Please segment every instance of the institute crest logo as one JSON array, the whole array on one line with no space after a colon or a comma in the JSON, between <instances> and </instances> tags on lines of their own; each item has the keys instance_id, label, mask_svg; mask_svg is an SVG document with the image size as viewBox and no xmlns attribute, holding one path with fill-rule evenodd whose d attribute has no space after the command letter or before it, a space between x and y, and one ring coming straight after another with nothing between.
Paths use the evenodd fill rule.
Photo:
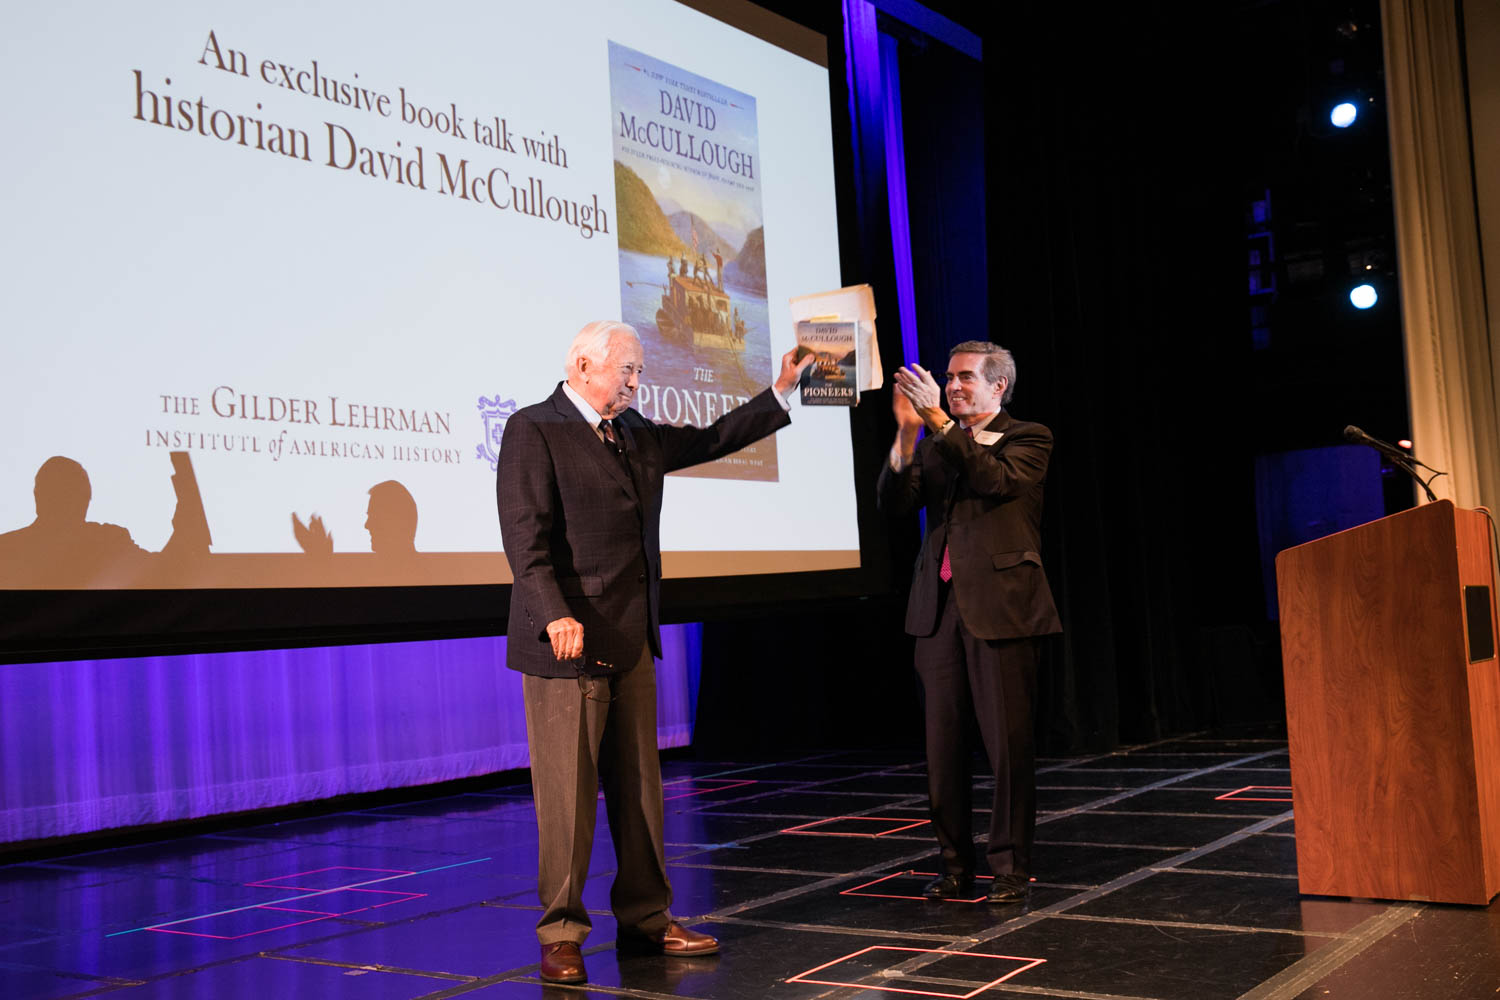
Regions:
<instances>
[{"instance_id":1,"label":"institute crest logo","mask_svg":"<svg viewBox=\"0 0 1500 1000\"><path fill-rule=\"evenodd\" d=\"M483 420L484 434L482 442L476 447L476 458L488 461L492 472L498 469L498 454L506 422L517 410L517 405L513 399L502 401L498 394L492 399L480 396L477 403L477 408Z\"/></svg>"}]
</instances>

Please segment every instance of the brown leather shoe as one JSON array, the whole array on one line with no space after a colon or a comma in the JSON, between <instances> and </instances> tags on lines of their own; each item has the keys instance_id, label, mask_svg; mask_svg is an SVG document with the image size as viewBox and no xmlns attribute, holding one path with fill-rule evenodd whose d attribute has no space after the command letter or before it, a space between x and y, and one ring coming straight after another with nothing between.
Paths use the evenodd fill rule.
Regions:
<instances>
[{"instance_id":1,"label":"brown leather shoe","mask_svg":"<svg viewBox=\"0 0 1500 1000\"><path fill-rule=\"evenodd\" d=\"M541 947L541 957L540 978L546 982L559 983L581 983L588 979L578 942L562 941Z\"/></svg>"},{"instance_id":2,"label":"brown leather shoe","mask_svg":"<svg viewBox=\"0 0 1500 1000\"><path fill-rule=\"evenodd\" d=\"M719 944L717 939L709 935L689 930L676 921L671 921L663 931L655 935L647 935L636 933L622 933L617 940L617 949L626 953L657 954L681 957L692 957L718 954Z\"/></svg>"},{"instance_id":3,"label":"brown leather shoe","mask_svg":"<svg viewBox=\"0 0 1500 1000\"><path fill-rule=\"evenodd\" d=\"M684 927L676 921L672 921L665 930L661 943L663 954L673 956L698 956L717 954L720 948L718 940L710 935L696 932Z\"/></svg>"}]
</instances>

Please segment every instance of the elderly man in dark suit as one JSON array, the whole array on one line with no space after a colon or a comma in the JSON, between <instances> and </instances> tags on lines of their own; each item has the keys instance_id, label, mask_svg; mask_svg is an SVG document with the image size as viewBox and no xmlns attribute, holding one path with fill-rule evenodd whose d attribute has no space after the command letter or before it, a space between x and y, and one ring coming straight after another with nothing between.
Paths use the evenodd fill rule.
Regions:
<instances>
[{"instance_id":1,"label":"elderly man in dark suit","mask_svg":"<svg viewBox=\"0 0 1500 1000\"><path fill-rule=\"evenodd\" d=\"M594 322L580 330L566 358L566 379L547 400L519 410L505 425L498 465L497 496L504 548L514 576L509 615L507 666L522 672L534 795L540 837L539 892L544 911L536 929L542 948L541 978L551 982L586 981L580 945L592 926L582 898L592 845L600 779L618 864L610 901L620 931L616 946L684 956L715 954L718 941L682 926L670 914L671 891L665 870L662 791L657 744L654 657L660 657L660 518L665 474L732 453L790 423L786 398L812 357L797 365L794 350L783 357L774 386L703 428L652 423L630 407L645 360L636 330L620 322Z\"/></svg>"},{"instance_id":2,"label":"elderly man in dark suit","mask_svg":"<svg viewBox=\"0 0 1500 1000\"><path fill-rule=\"evenodd\" d=\"M1016 368L1009 352L990 342L970 341L953 347L945 380L950 416L941 406L943 393L930 373L915 364L895 372L893 400L899 432L878 484L881 508L902 514L926 506L927 532L916 563L905 625L916 638L915 665L923 687L930 808L944 869L923 891L929 899L970 898L976 861L970 824L972 790L965 734L975 718L995 776L995 794L986 853L993 879L987 899L996 904L1025 898L1035 826L1034 718L1040 637L1062 631L1039 556L1043 485L1053 439L1046 426L1014 420L1003 408L1013 395Z\"/></svg>"}]
</instances>

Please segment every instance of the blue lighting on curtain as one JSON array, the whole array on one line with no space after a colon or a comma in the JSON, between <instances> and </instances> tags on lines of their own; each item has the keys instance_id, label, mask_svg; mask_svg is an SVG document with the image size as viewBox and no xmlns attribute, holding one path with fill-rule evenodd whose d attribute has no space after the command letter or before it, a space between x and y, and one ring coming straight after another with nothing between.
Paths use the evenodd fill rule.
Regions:
<instances>
[{"instance_id":1,"label":"blue lighting on curtain","mask_svg":"<svg viewBox=\"0 0 1500 1000\"><path fill-rule=\"evenodd\" d=\"M844 0L846 67L850 120L855 139L856 175L864 179L868 165L861 162L861 136L879 133L884 170L904 362L911 363L920 361L915 315L915 292L911 261L907 188L900 96L899 60L896 39L878 33L876 6L867 0ZM864 218L868 195L859 184L860 216Z\"/></svg>"},{"instance_id":2,"label":"blue lighting on curtain","mask_svg":"<svg viewBox=\"0 0 1500 1000\"><path fill-rule=\"evenodd\" d=\"M928 36L978 61L983 61L982 41L978 36L947 18L931 10L914 0L874 0L874 5L883 13L919 30Z\"/></svg>"},{"instance_id":3,"label":"blue lighting on curtain","mask_svg":"<svg viewBox=\"0 0 1500 1000\"><path fill-rule=\"evenodd\" d=\"M916 321L915 290L911 254L906 171L901 106L899 56L896 39L883 34L880 38L880 66L884 95L884 130L887 184L898 307L902 335L903 357L907 363L916 362L920 356Z\"/></svg>"},{"instance_id":4,"label":"blue lighting on curtain","mask_svg":"<svg viewBox=\"0 0 1500 1000\"><path fill-rule=\"evenodd\" d=\"M1385 513L1379 454L1372 449L1358 445L1340 445L1276 453L1255 458L1256 507L1265 599L1269 618L1279 618L1275 557L1281 550L1381 518Z\"/></svg>"},{"instance_id":5,"label":"blue lighting on curtain","mask_svg":"<svg viewBox=\"0 0 1500 1000\"><path fill-rule=\"evenodd\" d=\"M528 766L521 675L506 669L504 637L300 649L0 665L0 843L42 839L274 807L343 795L440 782ZM658 662L658 745L683 746L691 741L702 627L688 625L663 628L664 659Z\"/></svg>"},{"instance_id":6,"label":"blue lighting on curtain","mask_svg":"<svg viewBox=\"0 0 1500 1000\"><path fill-rule=\"evenodd\" d=\"M854 166L856 177L862 179L868 166L864 161L861 135L878 126L878 119L874 119L873 110L882 106L876 9L866 0L843 0L846 83L849 113L853 137ZM863 184L856 184L856 196L860 217L864 217L867 194Z\"/></svg>"}]
</instances>

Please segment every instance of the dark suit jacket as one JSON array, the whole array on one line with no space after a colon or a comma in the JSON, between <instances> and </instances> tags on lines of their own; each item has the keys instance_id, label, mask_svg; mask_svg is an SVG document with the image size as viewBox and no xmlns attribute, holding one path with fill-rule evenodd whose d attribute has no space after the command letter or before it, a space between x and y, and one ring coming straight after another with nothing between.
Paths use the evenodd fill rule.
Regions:
<instances>
[{"instance_id":1,"label":"dark suit jacket","mask_svg":"<svg viewBox=\"0 0 1500 1000\"><path fill-rule=\"evenodd\" d=\"M953 592L964 627L980 639L1009 639L1058 633L1062 629L1039 555L1043 484L1052 446L1052 432L1040 424L1017 421L1002 410L983 430L1000 434L999 440L983 446L956 426L945 435L929 434L918 444L912 463L898 474L885 463L878 484L880 508L904 514L926 505L928 527L915 566L905 631L918 637L932 635L937 626L940 609L940 567L945 544L949 549Z\"/></svg>"},{"instance_id":2,"label":"dark suit jacket","mask_svg":"<svg viewBox=\"0 0 1500 1000\"><path fill-rule=\"evenodd\" d=\"M704 428L651 423L631 408L618 418L630 467L628 471L597 435L559 385L551 398L520 410L506 421L498 462L497 499L504 549L514 576L509 615L507 666L537 676L565 677L576 674L574 663L555 660L546 631L547 624L570 615L584 625L585 657L627 669L636 664L646 643L659 658L660 518L665 474L732 453L790 423L790 417L769 389Z\"/></svg>"}]
</instances>

